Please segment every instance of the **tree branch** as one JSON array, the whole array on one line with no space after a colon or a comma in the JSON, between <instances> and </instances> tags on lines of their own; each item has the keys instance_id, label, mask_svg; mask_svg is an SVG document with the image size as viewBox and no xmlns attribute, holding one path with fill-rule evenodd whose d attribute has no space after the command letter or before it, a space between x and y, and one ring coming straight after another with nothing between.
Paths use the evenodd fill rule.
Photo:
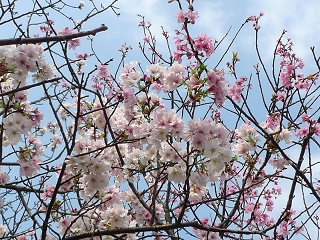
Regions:
<instances>
[{"instance_id":1,"label":"tree branch","mask_svg":"<svg viewBox=\"0 0 320 240\"><path fill-rule=\"evenodd\" d=\"M72 34L62 35L56 36L52 36L33 38L20 38L4 39L0 40L0 46L10 45L17 44L34 44L46 42L58 42L70 40L72 39L90 35L96 36L94 35L99 32L105 31L109 28L103 24L101 26L92 30L80 32Z\"/></svg>"},{"instance_id":2,"label":"tree branch","mask_svg":"<svg viewBox=\"0 0 320 240\"><path fill-rule=\"evenodd\" d=\"M118 228L107 230L81 234L69 237L66 237L65 240L78 240L95 236L109 236L115 234L125 234L145 232L155 231L155 232L172 229L177 229L181 228L192 227L196 229L199 229L212 232L231 233L235 233L239 234L250 235L255 234L260 235L264 235L266 234L261 231L248 231L242 230L224 229L202 225L197 222L193 221L193 222L180 223L176 224L158 225L150 226L146 226L127 228Z\"/></svg>"}]
</instances>

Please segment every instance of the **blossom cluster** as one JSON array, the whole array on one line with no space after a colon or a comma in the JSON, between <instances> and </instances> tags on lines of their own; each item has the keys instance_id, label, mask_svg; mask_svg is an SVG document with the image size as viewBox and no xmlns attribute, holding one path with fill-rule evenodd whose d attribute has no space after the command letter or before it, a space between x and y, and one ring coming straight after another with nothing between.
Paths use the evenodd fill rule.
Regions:
<instances>
[{"instance_id":1,"label":"blossom cluster","mask_svg":"<svg viewBox=\"0 0 320 240\"><path fill-rule=\"evenodd\" d=\"M44 115L36 108L34 109L27 100L28 96L28 91L20 91L2 98L1 109L7 109L2 121L3 125L2 146L4 147L16 145L23 141L22 136L28 136L24 147L20 147L18 162L20 165L20 176L31 176L36 174L40 168L39 164L42 164L41 157L43 154L43 147L41 141L33 135L31 133L33 129L38 128ZM41 45L31 45L25 45L0 47L0 53L1 71L0 75L1 83L1 87L3 92L26 86L30 71L34 81L40 82L48 79L54 77L54 68L44 59L43 48Z\"/></svg>"},{"instance_id":2,"label":"blossom cluster","mask_svg":"<svg viewBox=\"0 0 320 240\"><path fill-rule=\"evenodd\" d=\"M253 128L250 124L250 122L246 123L244 123L240 128L235 130L236 138L236 143L234 146L233 151L237 156L246 157L250 152L255 150L257 146L257 142L260 141L260 137L255 128Z\"/></svg>"},{"instance_id":3,"label":"blossom cluster","mask_svg":"<svg viewBox=\"0 0 320 240\"><path fill-rule=\"evenodd\" d=\"M302 123L307 125L306 127L302 127L302 126L296 129L295 130L295 136L299 138L303 138L307 136L309 134L315 134L316 136L320 136L320 124L319 120L312 120L310 116L310 114L302 114L301 117Z\"/></svg>"},{"instance_id":4,"label":"blossom cluster","mask_svg":"<svg viewBox=\"0 0 320 240\"><path fill-rule=\"evenodd\" d=\"M5 185L8 181L9 183L10 177L7 173L3 172L1 168L0 169L0 185ZM1 210L1 206L0 208Z\"/></svg>"},{"instance_id":5,"label":"blossom cluster","mask_svg":"<svg viewBox=\"0 0 320 240\"><path fill-rule=\"evenodd\" d=\"M195 19L199 17L199 15L197 11L194 11L189 9L189 11L187 12L185 12L182 10L177 13L176 16L178 23L185 23L186 20L188 23L195 24Z\"/></svg>"},{"instance_id":6,"label":"blossom cluster","mask_svg":"<svg viewBox=\"0 0 320 240\"><path fill-rule=\"evenodd\" d=\"M313 75L308 75L306 78L303 73L297 73L297 69L303 69L304 65L305 65L302 59L296 56L292 49L293 43L291 39L292 38L288 38L285 44L280 38L278 41L278 46L276 50L276 54L282 58L279 63L281 71L279 78L283 86L287 89L296 88L300 90L304 89L305 90L309 89L312 85L316 83L318 76L317 74Z\"/></svg>"},{"instance_id":7,"label":"blossom cluster","mask_svg":"<svg viewBox=\"0 0 320 240\"><path fill-rule=\"evenodd\" d=\"M186 68L183 65L175 63L167 69L166 67L162 66L159 64L155 64L148 66L146 70L153 76L153 88L158 90L156 91L162 90L166 92L173 91L177 89L185 78L185 72ZM141 74L140 77L141 79Z\"/></svg>"},{"instance_id":8,"label":"blossom cluster","mask_svg":"<svg viewBox=\"0 0 320 240\"><path fill-rule=\"evenodd\" d=\"M182 61L182 57L185 56L190 60L193 56L200 57L198 56L203 57L205 52L206 57L210 57L212 53L214 53L215 48L213 42L212 38L203 33L198 35L197 37L193 39L189 36L183 35L183 37L178 37L183 34L179 31L176 31L176 35L178 35L174 38L175 46L176 44L176 49L173 54L174 59L179 63L183 62ZM190 47L189 45L190 41L192 45Z\"/></svg>"},{"instance_id":9,"label":"blossom cluster","mask_svg":"<svg viewBox=\"0 0 320 240\"><path fill-rule=\"evenodd\" d=\"M228 96L232 98L232 100L237 101L239 104L241 100L241 95L243 90L244 84L247 80L247 78L243 77L241 77L237 79L236 80L235 84L229 84L228 89Z\"/></svg>"},{"instance_id":10,"label":"blossom cluster","mask_svg":"<svg viewBox=\"0 0 320 240\"><path fill-rule=\"evenodd\" d=\"M80 46L81 43L79 42L81 41L80 38L73 38L75 39L68 40L68 45L69 49L71 49L75 50L76 48L76 47ZM74 34L76 32L75 29L70 29L67 27L60 29L59 34L60 35L67 35Z\"/></svg>"},{"instance_id":11,"label":"blossom cluster","mask_svg":"<svg viewBox=\"0 0 320 240\"><path fill-rule=\"evenodd\" d=\"M28 74L29 72L34 73L32 76L34 82L40 82L52 78L55 70L54 67L47 62L44 57L44 48L40 45L36 45L31 44L27 45L17 45L19 46L10 45L5 47L0 45L0 62L1 70L0 72L1 88L3 92L10 90L12 88L23 87L27 85Z\"/></svg>"},{"instance_id":12,"label":"blossom cluster","mask_svg":"<svg viewBox=\"0 0 320 240\"><path fill-rule=\"evenodd\" d=\"M137 222L129 213L122 203L123 199L127 198L130 203L128 196L126 192L120 192L118 187L111 186L107 192L106 190L103 197L102 195L102 204L98 207L96 209L83 211L78 213L81 217L73 216L75 217L66 217L62 218L59 222L59 232L63 235L69 236L72 234L77 234L88 233L99 230L100 231L118 228L128 228L136 226ZM135 234L128 234L126 239L137 239ZM91 239L99 239L99 237L95 237ZM142 219L145 221L145 218Z\"/></svg>"}]
</instances>

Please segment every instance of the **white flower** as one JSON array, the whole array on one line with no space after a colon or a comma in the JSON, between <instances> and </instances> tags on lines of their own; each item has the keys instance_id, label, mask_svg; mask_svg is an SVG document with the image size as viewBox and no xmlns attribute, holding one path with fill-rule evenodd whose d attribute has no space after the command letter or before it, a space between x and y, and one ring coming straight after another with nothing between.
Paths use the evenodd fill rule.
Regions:
<instances>
[{"instance_id":1,"label":"white flower","mask_svg":"<svg viewBox=\"0 0 320 240\"><path fill-rule=\"evenodd\" d=\"M168 175L168 180L176 183L180 183L185 181L186 177L185 173L182 168L181 165L176 164L174 167L170 167L167 169Z\"/></svg>"},{"instance_id":2,"label":"white flower","mask_svg":"<svg viewBox=\"0 0 320 240\"><path fill-rule=\"evenodd\" d=\"M130 218L128 215L128 210L124 208L121 204L113 204L112 206L106 209L106 211L102 212L100 216L104 220L100 221L105 224L110 226L112 228L123 228L128 227L130 222Z\"/></svg>"},{"instance_id":3,"label":"white flower","mask_svg":"<svg viewBox=\"0 0 320 240\"><path fill-rule=\"evenodd\" d=\"M76 61L75 64L79 67L86 66L86 61L81 59L81 60Z\"/></svg>"},{"instance_id":4,"label":"white flower","mask_svg":"<svg viewBox=\"0 0 320 240\"><path fill-rule=\"evenodd\" d=\"M4 138L8 140L9 144L14 145L18 144L21 140L22 142L21 134L19 130L15 129L9 129L5 131L5 135Z\"/></svg>"},{"instance_id":5,"label":"white flower","mask_svg":"<svg viewBox=\"0 0 320 240\"><path fill-rule=\"evenodd\" d=\"M292 133L287 129L282 129L282 130L279 136L281 139L282 140L284 140L286 144L289 144L291 141Z\"/></svg>"},{"instance_id":6,"label":"white flower","mask_svg":"<svg viewBox=\"0 0 320 240\"><path fill-rule=\"evenodd\" d=\"M84 7L85 5L84 1L79 1L79 7L80 9Z\"/></svg>"},{"instance_id":7,"label":"white flower","mask_svg":"<svg viewBox=\"0 0 320 240\"><path fill-rule=\"evenodd\" d=\"M4 237L7 230L7 226L3 225L0 225L0 237Z\"/></svg>"}]
</instances>

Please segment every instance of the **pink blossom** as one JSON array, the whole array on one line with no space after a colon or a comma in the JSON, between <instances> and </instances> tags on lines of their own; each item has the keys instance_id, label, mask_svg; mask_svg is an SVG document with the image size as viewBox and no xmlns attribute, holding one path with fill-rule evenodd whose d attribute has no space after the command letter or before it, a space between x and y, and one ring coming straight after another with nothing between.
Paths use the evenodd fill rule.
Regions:
<instances>
[{"instance_id":1,"label":"pink blossom","mask_svg":"<svg viewBox=\"0 0 320 240\"><path fill-rule=\"evenodd\" d=\"M276 114L271 115L273 116L267 115L266 121L267 127L272 129L276 128L279 124L281 120L281 115L278 113L274 113Z\"/></svg>"},{"instance_id":2,"label":"pink blossom","mask_svg":"<svg viewBox=\"0 0 320 240\"><path fill-rule=\"evenodd\" d=\"M81 54L83 53L76 53L76 57L80 59L86 60L90 55L87 53Z\"/></svg>"},{"instance_id":3,"label":"pink blossom","mask_svg":"<svg viewBox=\"0 0 320 240\"><path fill-rule=\"evenodd\" d=\"M147 43L151 42L150 41L150 36L143 36L143 41L145 41Z\"/></svg>"},{"instance_id":4,"label":"pink blossom","mask_svg":"<svg viewBox=\"0 0 320 240\"><path fill-rule=\"evenodd\" d=\"M74 49L78 46L80 46L80 38L76 38L68 41L68 45L69 49L71 49L76 50ZM67 35L75 33L75 30L74 29L70 29L67 27L65 28L60 29L59 34L60 35Z\"/></svg>"},{"instance_id":5,"label":"pink blossom","mask_svg":"<svg viewBox=\"0 0 320 240\"><path fill-rule=\"evenodd\" d=\"M198 35L194 40L194 46L197 51L204 51L206 53L206 57L209 57L214 51L215 50L214 47L212 40L212 38L207 36L208 35L201 33L203 34Z\"/></svg>"},{"instance_id":6,"label":"pink blossom","mask_svg":"<svg viewBox=\"0 0 320 240\"><path fill-rule=\"evenodd\" d=\"M59 32L59 35L66 35L75 33L75 30L74 29L70 29L67 27L63 28L61 28Z\"/></svg>"},{"instance_id":7,"label":"pink blossom","mask_svg":"<svg viewBox=\"0 0 320 240\"><path fill-rule=\"evenodd\" d=\"M71 49L75 50L76 48L77 47L81 45L80 42L80 38L76 38L68 41L68 45L69 49Z\"/></svg>"},{"instance_id":8,"label":"pink blossom","mask_svg":"<svg viewBox=\"0 0 320 240\"><path fill-rule=\"evenodd\" d=\"M60 88L67 88L67 86L68 86L66 81L63 81L60 86L62 87Z\"/></svg>"},{"instance_id":9,"label":"pink blossom","mask_svg":"<svg viewBox=\"0 0 320 240\"><path fill-rule=\"evenodd\" d=\"M177 19L179 24L180 23L184 23L185 19L185 14L182 10L178 12L175 16Z\"/></svg>"},{"instance_id":10,"label":"pink blossom","mask_svg":"<svg viewBox=\"0 0 320 240\"><path fill-rule=\"evenodd\" d=\"M310 116L311 115L306 113L301 115L302 122L305 122L309 120Z\"/></svg>"},{"instance_id":11,"label":"pink blossom","mask_svg":"<svg viewBox=\"0 0 320 240\"><path fill-rule=\"evenodd\" d=\"M17 237L16 236L16 240L27 240L27 239L26 235L21 235Z\"/></svg>"},{"instance_id":12,"label":"pink blossom","mask_svg":"<svg viewBox=\"0 0 320 240\"><path fill-rule=\"evenodd\" d=\"M9 182L10 178L10 176L4 172L3 172L1 168L0 169L0 186L3 185L7 184Z\"/></svg>"},{"instance_id":13,"label":"pink blossom","mask_svg":"<svg viewBox=\"0 0 320 240\"><path fill-rule=\"evenodd\" d=\"M295 134L295 136L300 137L298 138L303 138L304 137L309 133L309 129L307 128L300 128L302 129L298 129Z\"/></svg>"},{"instance_id":14,"label":"pink blossom","mask_svg":"<svg viewBox=\"0 0 320 240\"><path fill-rule=\"evenodd\" d=\"M280 227L280 231L277 232L278 236L281 236L285 238L289 235L288 222L285 221L281 223Z\"/></svg>"},{"instance_id":15,"label":"pink blossom","mask_svg":"<svg viewBox=\"0 0 320 240\"><path fill-rule=\"evenodd\" d=\"M186 14L185 12L185 17L189 20L191 24L195 24L195 19L199 17L199 15L197 11L195 11L189 10Z\"/></svg>"},{"instance_id":16,"label":"pink blossom","mask_svg":"<svg viewBox=\"0 0 320 240\"><path fill-rule=\"evenodd\" d=\"M216 105L221 108L225 100L227 93L227 88L226 90L227 82L224 77L224 72L225 71L221 70L212 69L207 72L207 78L208 90L209 92L214 94L215 96L214 100Z\"/></svg>"},{"instance_id":17,"label":"pink blossom","mask_svg":"<svg viewBox=\"0 0 320 240\"><path fill-rule=\"evenodd\" d=\"M235 85L230 84L228 90L228 96L232 98L232 100L237 101L239 104L241 100L241 98L242 88Z\"/></svg>"},{"instance_id":18,"label":"pink blossom","mask_svg":"<svg viewBox=\"0 0 320 240\"><path fill-rule=\"evenodd\" d=\"M182 56L184 55L176 51L174 51L173 56L174 60L178 62L179 64L182 63Z\"/></svg>"},{"instance_id":19,"label":"pink blossom","mask_svg":"<svg viewBox=\"0 0 320 240\"><path fill-rule=\"evenodd\" d=\"M107 78L111 75L110 74L109 70L106 65L99 65L97 68L98 72L98 76L102 78Z\"/></svg>"},{"instance_id":20,"label":"pink blossom","mask_svg":"<svg viewBox=\"0 0 320 240\"><path fill-rule=\"evenodd\" d=\"M60 220L59 223L59 228L60 226L59 231L60 233L65 234L65 230L66 231L68 227L70 227L71 222L69 218L64 218ZM67 234L71 233L70 228Z\"/></svg>"},{"instance_id":21,"label":"pink blossom","mask_svg":"<svg viewBox=\"0 0 320 240\"><path fill-rule=\"evenodd\" d=\"M276 96L276 100L279 101L285 102L283 101L285 101L286 93L284 92L280 92L282 93L278 93L274 96Z\"/></svg>"}]
</instances>

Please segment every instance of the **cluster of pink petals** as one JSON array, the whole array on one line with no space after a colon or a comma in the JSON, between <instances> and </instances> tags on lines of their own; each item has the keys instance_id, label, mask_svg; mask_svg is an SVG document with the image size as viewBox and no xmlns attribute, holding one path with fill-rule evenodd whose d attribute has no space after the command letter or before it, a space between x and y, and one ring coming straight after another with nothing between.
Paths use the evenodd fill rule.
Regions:
<instances>
[{"instance_id":1,"label":"cluster of pink petals","mask_svg":"<svg viewBox=\"0 0 320 240\"><path fill-rule=\"evenodd\" d=\"M210 57L212 53L214 53L215 49L212 38L202 33L203 34L199 34L196 38L190 40L193 47L189 46L190 42L188 38L186 36L182 39L177 36L174 39L176 46L176 51L174 51L173 56L175 60L179 63L183 62L182 61L182 57L185 56L189 59L190 59L194 56L199 56L204 57L204 52L206 56L206 57ZM176 34L180 36L180 32L177 31Z\"/></svg>"},{"instance_id":2,"label":"cluster of pink petals","mask_svg":"<svg viewBox=\"0 0 320 240\"><path fill-rule=\"evenodd\" d=\"M29 145L25 146L25 148L21 149L19 155L18 162L20 165L20 176L31 176L35 175L39 172L42 161L41 157L44 155L44 148L41 141L36 137L34 137L36 136L32 134L28 136L28 141Z\"/></svg>"},{"instance_id":3,"label":"cluster of pink petals","mask_svg":"<svg viewBox=\"0 0 320 240\"><path fill-rule=\"evenodd\" d=\"M80 40L80 38L76 38L74 39L68 40L68 45L69 49L71 49L75 50L76 48L77 47L81 45ZM75 29L70 29L67 27L60 29L59 34L60 35L68 35L73 34L75 33Z\"/></svg>"},{"instance_id":4,"label":"cluster of pink petals","mask_svg":"<svg viewBox=\"0 0 320 240\"><path fill-rule=\"evenodd\" d=\"M147 72L149 72L154 78L153 84L153 88L158 90L158 93L161 89L165 92L173 91L177 89L178 89L185 78L185 73L186 69L183 65L176 63L173 64L173 65L167 68L164 67L159 64L154 64L147 67Z\"/></svg>"},{"instance_id":5,"label":"cluster of pink petals","mask_svg":"<svg viewBox=\"0 0 320 240\"><path fill-rule=\"evenodd\" d=\"M305 89L305 90L309 89L311 85L315 83L319 75L310 75L305 78L303 73L296 73L297 69L303 69L304 65L305 65L302 59L297 57L295 53L292 53L292 48L293 44L292 40L288 37L287 43L283 43L281 39L278 42L278 47L275 54L280 55L281 59L279 63L281 71L279 77L281 82L284 87L288 89L292 88L296 88L300 90Z\"/></svg>"},{"instance_id":6,"label":"cluster of pink petals","mask_svg":"<svg viewBox=\"0 0 320 240\"><path fill-rule=\"evenodd\" d=\"M39 27L41 32L43 32L47 35L45 36L50 36L53 32L53 30L51 26L55 23L51 20L49 20L45 22L44 25L40 25L40 27Z\"/></svg>"},{"instance_id":7,"label":"cluster of pink petals","mask_svg":"<svg viewBox=\"0 0 320 240\"><path fill-rule=\"evenodd\" d=\"M188 23L195 24L195 19L199 17L199 15L197 11L194 11L190 10L187 12L185 12L181 10L182 11L179 11L176 15L176 16L178 23L185 23L186 20Z\"/></svg>"},{"instance_id":8,"label":"cluster of pink petals","mask_svg":"<svg viewBox=\"0 0 320 240\"><path fill-rule=\"evenodd\" d=\"M247 78L243 77L241 77L237 79L235 84L229 84L228 89L228 96L232 98L232 100L237 101L239 104L241 100L241 95L243 90L244 82L247 81Z\"/></svg>"},{"instance_id":9,"label":"cluster of pink petals","mask_svg":"<svg viewBox=\"0 0 320 240\"><path fill-rule=\"evenodd\" d=\"M224 72L225 71L221 70L212 69L207 72L207 78L208 92L213 93L214 95L214 101L217 106L220 107L224 104L227 94L227 86L228 82L227 81L224 77Z\"/></svg>"},{"instance_id":10,"label":"cluster of pink petals","mask_svg":"<svg viewBox=\"0 0 320 240\"><path fill-rule=\"evenodd\" d=\"M6 173L2 171L1 166L0 169L0 186L3 185L5 185L8 181L9 183L10 177L7 173Z\"/></svg>"},{"instance_id":11,"label":"cluster of pink petals","mask_svg":"<svg viewBox=\"0 0 320 240\"><path fill-rule=\"evenodd\" d=\"M0 57L2 68L6 69L7 73L1 76L0 75L0 79L6 79L6 81L1 81L1 87L3 91L7 91L11 88L23 87L27 85L27 80L29 72L34 73L32 76L34 81L40 82L49 79L53 77L55 71L54 67L47 62L44 57L44 51L42 45L36 45L30 44L26 45L12 46L14 45L0 47Z\"/></svg>"},{"instance_id":12,"label":"cluster of pink petals","mask_svg":"<svg viewBox=\"0 0 320 240\"><path fill-rule=\"evenodd\" d=\"M263 12L260 12L259 16L253 15L250 16L247 20L247 21L251 21L255 22L253 24L253 28L257 31L262 27L258 24L259 20L264 14Z\"/></svg>"},{"instance_id":13,"label":"cluster of pink petals","mask_svg":"<svg viewBox=\"0 0 320 240\"><path fill-rule=\"evenodd\" d=\"M210 57L211 54L214 53L214 47L212 38L207 36L208 35L201 33L203 34L199 34L194 40L194 48L199 52L203 51L206 53L206 57Z\"/></svg>"}]
</instances>

